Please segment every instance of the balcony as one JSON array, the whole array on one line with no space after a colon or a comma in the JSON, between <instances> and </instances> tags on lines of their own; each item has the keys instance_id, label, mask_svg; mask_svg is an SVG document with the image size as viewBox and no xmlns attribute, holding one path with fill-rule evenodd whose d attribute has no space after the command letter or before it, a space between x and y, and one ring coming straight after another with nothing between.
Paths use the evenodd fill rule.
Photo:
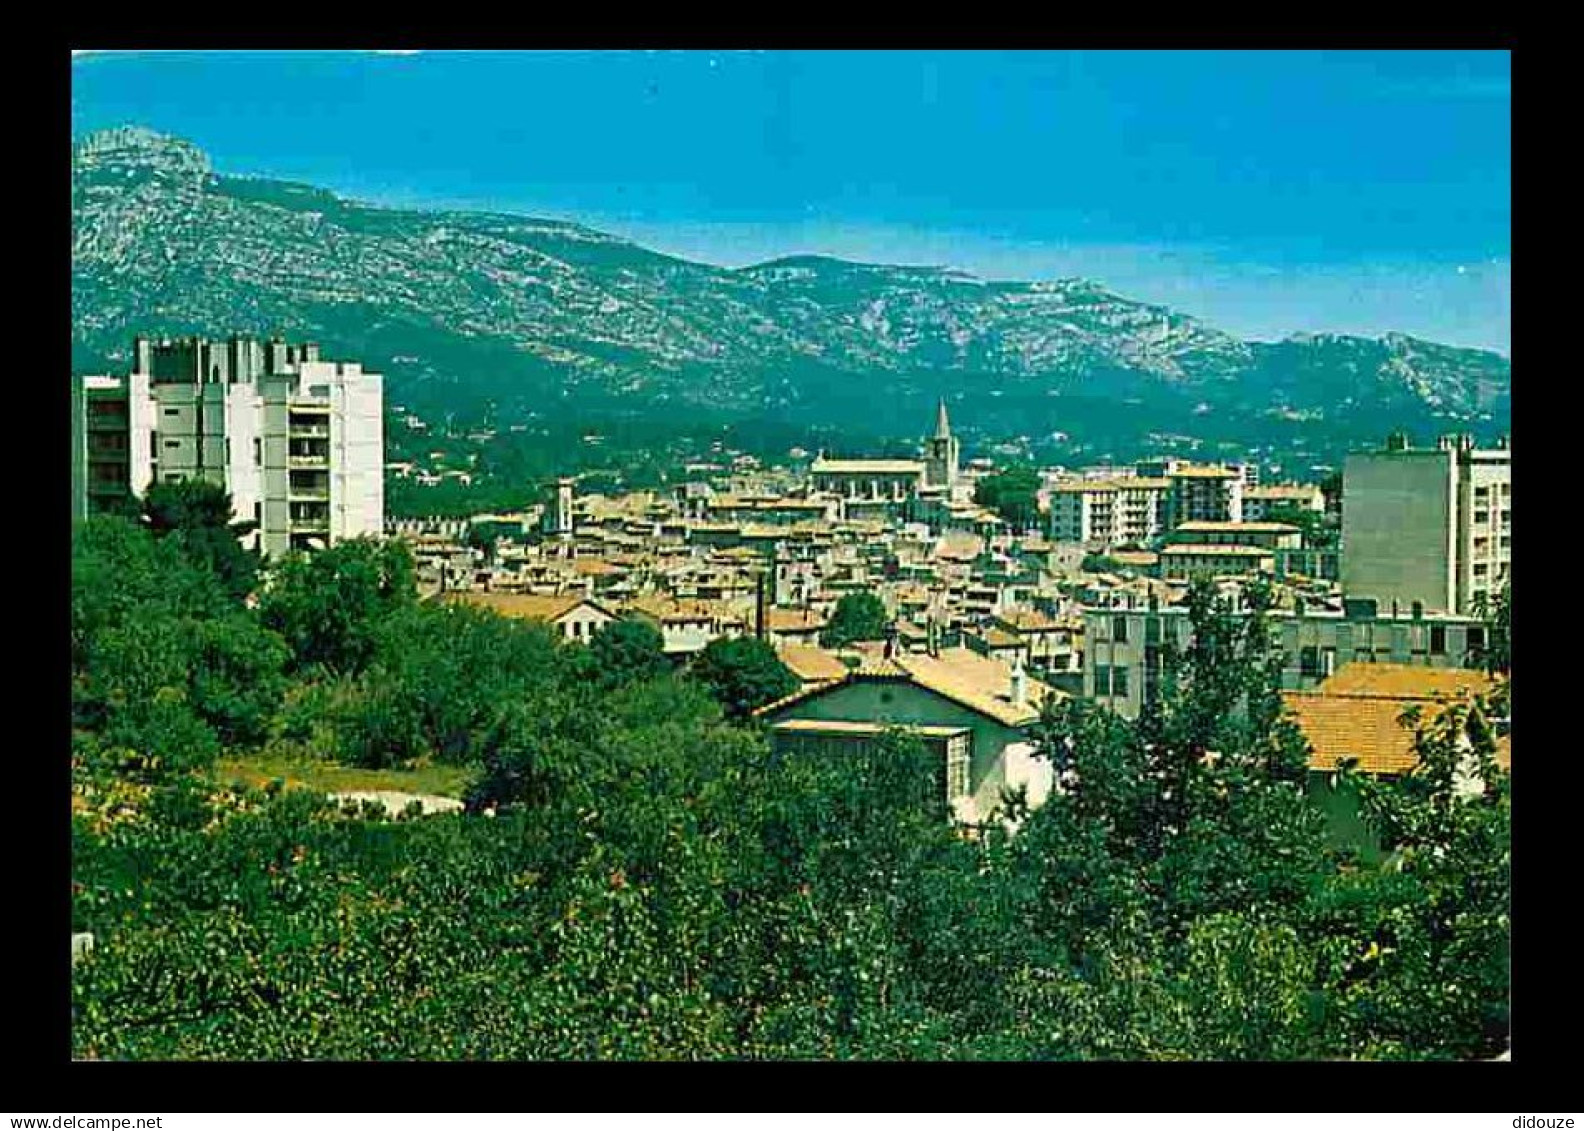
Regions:
<instances>
[{"instance_id":1,"label":"balcony","mask_svg":"<svg viewBox=\"0 0 1584 1131\"><path fill-rule=\"evenodd\" d=\"M310 423L299 423L294 421L289 426L289 435L294 438L321 438L328 439L330 435L330 428L328 424Z\"/></svg>"},{"instance_id":2,"label":"balcony","mask_svg":"<svg viewBox=\"0 0 1584 1131\"><path fill-rule=\"evenodd\" d=\"M310 455L299 455L293 454L288 457L288 467L293 469L310 468L326 469L329 465L329 453Z\"/></svg>"},{"instance_id":3,"label":"balcony","mask_svg":"<svg viewBox=\"0 0 1584 1131\"><path fill-rule=\"evenodd\" d=\"M288 488L288 500L292 502L328 502L331 497L329 486L299 487L293 486Z\"/></svg>"}]
</instances>

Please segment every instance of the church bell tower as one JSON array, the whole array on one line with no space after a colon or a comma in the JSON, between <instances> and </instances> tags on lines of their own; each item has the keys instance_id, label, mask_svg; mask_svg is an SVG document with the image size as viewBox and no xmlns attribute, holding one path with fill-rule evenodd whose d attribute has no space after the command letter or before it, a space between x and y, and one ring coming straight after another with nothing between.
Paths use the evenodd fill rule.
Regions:
<instances>
[{"instance_id":1,"label":"church bell tower","mask_svg":"<svg viewBox=\"0 0 1584 1131\"><path fill-rule=\"evenodd\" d=\"M927 449L925 475L926 485L950 488L956 484L959 464L959 441L951 432L944 398L938 401L937 421L934 435L927 440Z\"/></svg>"}]
</instances>

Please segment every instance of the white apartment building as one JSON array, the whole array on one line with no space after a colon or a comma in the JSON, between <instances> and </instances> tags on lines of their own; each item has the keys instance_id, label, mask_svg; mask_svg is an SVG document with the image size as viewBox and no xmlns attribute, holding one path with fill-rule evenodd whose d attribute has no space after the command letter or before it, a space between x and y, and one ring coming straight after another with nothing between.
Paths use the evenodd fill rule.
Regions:
<instances>
[{"instance_id":1,"label":"white apartment building","mask_svg":"<svg viewBox=\"0 0 1584 1131\"><path fill-rule=\"evenodd\" d=\"M1272 484L1268 485L1245 486L1242 499L1243 521L1248 522L1265 521L1273 509L1288 507L1313 511L1317 514L1323 514L1325 509L1324 495L1319 486L1312 484Z\"/></svg>"},{"instance_id":2,"label":"white apartment building","mask_svg":"<svg viewBox=\"0 0 1584 1131\"><path fill-rule=\"evenodd\" d=\"M1425 610L1471 614L1481 596L1493 596L1511 572L1511 445L1504 437L1494 449L1475 449L1470 436L1443 436L1435 448L1414 448L1398 433L1380 451L1349 454L1344 465L1341 581L1345 594L1408 606L1418 602Z\"/></svg>"},{"instance_id":3,"label":"white apartment building","mask_svg":"<svg viewBox=\"0 0 1584 1131\"><path fill-rule=\"evenodd\" d=\"M1113 479L1069 479L1059 481L1049 489L1048 531L1052 541L1108 546L1124 543L1141 543L1161 534L1166 498L1170 484L1166 478L1124 477Z\"/></svg>"},{"instance_id":4,"label":"white apartment building","mask_svg":"<svg viewBox=\"0 0 1584 1131\"><path fill-rule=\"evenodd\" d=\"M154 483L198 478L224 487L231 494L235 519L260 524L248 542L273 559L291 550L319 548L344 539L384 533L383 378L354 363L321 360L317 346L235 337L224 340L135 341L133 370L123 378L77 378L73 420L85 442L74 443L74 471L80 447L99 452L98 463L112 458L110 432L124 436L126 490L141 496ZM74 511L86 514L95 491L107 497L114 474L88 460Z\"/></svg>"}]
</instances>

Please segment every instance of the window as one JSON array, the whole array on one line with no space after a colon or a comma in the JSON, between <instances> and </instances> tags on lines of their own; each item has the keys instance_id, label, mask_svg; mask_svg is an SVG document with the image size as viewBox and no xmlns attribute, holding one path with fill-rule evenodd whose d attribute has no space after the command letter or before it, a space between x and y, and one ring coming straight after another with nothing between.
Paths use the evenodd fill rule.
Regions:
<instances>
[{"instance_id":1,"label":"window","mask_svg":"<svg viewBox=\"0 0 1584 1131\"><path fill-rule=\"evenodd\" d=\"M1095 664L1094 669L1094 693L1096 697L1108 697L1111 693L1111 668L1106 665Z\"/></svg>"},{"instance_id":2,"label":"window","mask_svg":"<svg viewBox=\"0 0 1584 1131\"><path fill-rule=\"evenodd\" d=\"M169 417L174 417L179 415L179 409L167 407L163 411L164 416Z\"/></svg>"},{"instance_id":3,"label":"window","mask_svg":"<svg viewBox=\"0 0 1584 1131\"><path fill-rule=\"evenodd\" d=\"M261 437L253 437L253 451L254 467L262 466Z\"/></svg>"},{"instance_id":4,"label":"window","mask_svg":"<svg viewBox=\"0 0 1584 1131\"><path fill-rule=\"evenodd\" d=\"M1320 674L1319 659L1319 649L1315 646L1305 646L1300 649L1300 661L1299 666L1300 676L1313 677Z\"/></svg>"},{"instance_id":5,"label":"window","mask_svg":"<svg viewBox=\"0 0 1584 1131\"><path fill-rule=\"evenodd\" d=\"M957 736L948 740L946 750L947 792L949 801L968 795L970 787L969 772L970 760L967 736Z\"/></svg>"},{"instance_id":6,"label":"window","mask_svg":"<svg viewBox=\"0 0 1584 1131\"><path fill-rule=\"evenodd\" d=\"M1467 631L1466 641L1467 649L1472 652L1478 652L1483 650L1485 646L1485 631L1483 627L1477 626L1471 626Z\"/></svg>"},{"instance_id":7,"label":"window","mask_svg":"<svg viewBox=\"0 0 1584 1131\"><path fill-rule=\"evenodd\" d=\"M1445 655L1447 650L1446 645L1446 626L1435 625L1430 628L1430 650L1433 655Z\"/></svg>"},{"instance_id":8,"label":"window","mask_svg":"<svg viewBox=\"0 0 1584 1131\"><path fill-rule=\"evenodd\" d=\"M1112 638L1115 642L1126 643L1128 639L1128 631L1127 618L1122 616L1113 617L1112 632Z\"/></svg>"},{"instance_id":9,"label":"window","mask_svg":"<svg viewBox=\"0 0 1584 1131\"><path fill-rule=\"evenodd\" d=\"M167 449L175 449L180 447L180 440L166 440L163 445Z\"/></svg>"},{"instance_id":10,"label":"window","mask_svg":"<svg viewBox=\"0 0 1584 1131\"><path fill-rule=\"evenodd\" d=\"M1121 666L1114 666L1111 671L1112 682L1111 695L1125 698L1128 694L1128 669Z\"/></svg>"}]
</instances>

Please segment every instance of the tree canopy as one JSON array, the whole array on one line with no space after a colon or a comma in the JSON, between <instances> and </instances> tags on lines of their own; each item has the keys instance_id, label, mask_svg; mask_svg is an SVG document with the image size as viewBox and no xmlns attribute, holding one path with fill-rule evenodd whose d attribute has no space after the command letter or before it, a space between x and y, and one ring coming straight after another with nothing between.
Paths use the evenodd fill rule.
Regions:
<instances>
[{"instance_id":1,"label":"tree canopy","mask_svg":"<svg viewBox=\"0 0 1584 1131\"><path fill-rule=\"evenodd\" d=\"M744 720L756 709L790 694L798 689L800 682L794 673L783 663L769 644L754 637L718 638L708 644L695 659L691 668L692 677L702 683L722 706L730 718Z\"/></svg>"},{"instance_id":2,"label":"tree canopy","mask_svg":"<svg viewBox=\"0 0 1584 1131\"><path fill-rule=\"evenodd\" d=\"M822 643L827 647L840 647L854 642L884 639L889 628L891 619L879 597L865 589L844 594L838 601L821 636Z\"/></svg>"},{"instance_id":3,"label":"tree canopy","mask_svg":"<svg viewBox=\"0 0 1584 1131\"><path fill-rule=\"evenodd\" d=\"M1041 484L1039 473L1031 467L1018 466L981 478L975 486L974 501L993 510L1016 531L1024 531L1035 525L1039 518L1038 494Z\"/></svg>"},{"instance_id":4,"label":"tree canopy","mask_svg":"<svg viewBox=\"0 0 1584 1131\"><path fill-rule=\"evenodd\" d=\"M183 479L153 483L142 500L143 518L156 538L171 540L191 560L212 570L230 593L240 599L250 594L256 585L261 559L257 551L244 549L239 540L258 528L253 521L233 521L232 498L223 487L201 480Z\"/></svg>"}]
</instances>

